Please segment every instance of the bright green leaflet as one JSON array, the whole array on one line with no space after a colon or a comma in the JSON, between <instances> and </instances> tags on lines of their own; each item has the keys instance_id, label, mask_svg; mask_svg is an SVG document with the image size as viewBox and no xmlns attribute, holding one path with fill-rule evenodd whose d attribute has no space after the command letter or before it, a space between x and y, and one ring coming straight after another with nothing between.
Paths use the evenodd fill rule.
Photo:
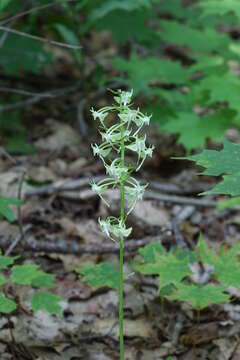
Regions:
<instances>
[{"instance_id":1,"label":"bright green leaflet","mask_svg":"<svg viewBox=\"0 0 240 360\"><path fill-rule=\"evenodd\" d=\"M0 0L0 11L4 10L12 1L13 0Z\"/></svg>"},{"instance_id":2,"label":"bright green leaflet","mask_svg":"<svg viewBox=\"0 0 240 360\"><path fill-rule=\"evenodd\" d=\"M105 286L116 289L118 289L119 283L119 273L111 263L110 263L102 262L104 263L97 264L97 265L89 263L85 263L81 268L76 269L77 272L83 276L83 280L89 284L94 288L98 289L97 288Z\"/></svg>"},{"instance_id":3,"label":"bright green leaflet","mask_svg":"<svg viewBox=\"0 0 240 360\"><path fill-rule=\"evenodd\" d=\"M224 147L221 151L211 150L205 150L199 154L181 158L196 162L196 164L206 168L206 170L202 171L201 174L212 176L219 176L225 174L227 174L223 177L223 181L216 185L213 189L201 194L226 194L234 196L240 196L240 185L239 187L240 179L240 145L224 140Z\"/></svg>"},{"instance_id":4,"label":"bright green leaflet","mask_svg":"<svg viewBox=\"0 0 240 360\"><path fill-rule=\"evenodd\" d=\"M17 307L16 303L15 302L11 300L6 298L4 294L0 292L0 313L3 313L8 314L15 310Z\"/></svg>"},{"instance_id":5,"label":"bright green leaflet","mask_svg":"<svg viewBox=\"0 0 240 360\"><path fill-rule=\"evenodd\" d=\"M43 287L48 288L52 288L54 285L55 275L49 274L46 273L40 270L39 271L39 266L34 264L25 264L23 265L16 265L12 267L11 281L18 284L25 285L30 285L41 288Z\"/></svg>"},{"instance_id":6,"label":"bright green leaflet","mask_svg":"<svg viewBox=\"0 0 240 360\"><path fill-rule=\"evenodd\" d=\"M189 113L179 112L176 118L169 118L169 121L160 128L171 133L178 133L179 137L178 142L183 144L187 150L191 150L197 147L204 147L206 138L209 138L217 140L223 140L224 133L229 127L229 119L234 112L227 110L223 110L223 111L201 117L194 113Z\"/></svg>"},{"instance_id":7,"label":"bright green leaflet","mask_svg":"<svg viewBox=\"0 0 240 360\"><path fill-rule=\"evenodd\" d=\"M240 264L238 259L238 255L240 248L240 242L236 243L232 248L228 250L223 246L221 248L219 254L216 254L213 249L210 248L204 240L200 237L196 251L196 253L199 259L203 264L205 263L213 265L213 269L212 274L214 274L218 281L223 285L227 287L231 287L230 286L238 288L240 285Z\"/></svg>"},{"instance_id":8,"label":"bright green leaflet","mask_svg":"<svg viewBox=\"0 0 240 360\"><path fill-rule=\"evenodd\" d=\"M6 282L6 280L4 276L0 274L0 286L4 285Z\"/></svg>"},{"instance_id":9,"label":"bright green leaflet","mask_svg":"<svg viewBox=\"0 0 240 360\"><path fill-rule=\"evenodd\" d=\"M240 4L238 0L202 0L199 5L200 7L204 9L205 16L206 15L212 14L223 15L230 12L234 12L238 18L239 20L240 18Z\"/></svg>"},{"instance_id":10,"label":"bright green leaflet","mask_svg":"<svg viewBox=\"0 0 240 360\"><path fill-rule=\"evenodd\" d=\"M0 65L3 66L5 72L10 75L19 75L19 71L23 70L29 72L35 73L39 73L43 67L51 62L51 55L45 51L43 46L40 42L36 41L23 37L17 36L18 35L9 34L7 41L5 41L1 49ZM2 33L0 30L0 37Z\"/></svg>"},{"instance_id":11,"label":"bright green leaflet","mask_svg":"<svg viewBox=\"0 0 240 360\"><path fill-rule=\"evenodd\" d=\"M0 255L0 269L6 269L15 262L15 260L19 257L17 256L13 257L3 256L5 255Z\"/></svg>"},{"instance_id":12,"label":"bright green leaflet","mask_svg":"<svg viewBox=\"0 0 240 360\"><path fill-rule=\"evenodd\" d=\"M162 60L156 57L149 57L142 59L134 52L129 60L119 58L113 59L113 65L117 70L126 72L128 76L127 82L130 88L134 88L134 93L136 96L138 92L142 92L149 93L151 83L156 80L161 81L165 83L184 84L187 80L189 75L189 70L182 67L180 63L168 60Z\"/></svg>"},{"instance_id":13,"label":"bright green leaflet","mask_svg":"<svg viewBox=\"0 0 240 360\"><path fill-rule=\"evenodd\" d=\"M157 254L163 255L166 252L160 242L154 242L156 243L151 243L147 245L146 245L142 248L139 249L139 253L143 258L144 261L150 263L155 261L156 255Z\"/></svg>"},{"instance_id":14,"label":"bright green leaflet","mask_svg":"<svg viewBox=\"0 0 240 360\"><path fill-rule=\"evenodd\" d=\"M0 197L0 214L6 218L9 222L11 222L15 221L16 218L14 212L10 209L9 205L13 205L18 206L22 205L23 203L21 200L13 198Z\"/></svg>"},{"instance_id":15,"label":"bright green leaflet","mask_svg":"<svg viewBox=\"0 0 240 360\"><path fill-rule=\"evenodd\" d=\"M228 303L230 300L228 295L223 292L227 289L222 286L215 286L208 284L202 287L194 284L189 285L179 284L177 290L172 294L166 297L171 300L181 301L185 301L191 305L195 309L200 310L209 306L212 304L217 304Z\"/></svg>"},{"instance_id":16,"label":"bright green leaflet","mask_svg":"<svg viewBox=\"0 0 240 360\"><path fill-rule=\"evenodd\" d=\"M55 275L53 274L49 274L42 271L39 271L37 276L32 280L31 285L38 288L52 288L54 287Z\"/></svg>"},{"instance_id":17,"label":"bright green leaflet","mask_svg":"<svg viewBox=\"0 0 240 360\"><path fill-rule=\"evenodd\" d=\"M63 300L59 295L56 295L49 292L39 292L33 294L30 300L33 311L45 310L46 311L53 314L60 316L62 315L62 309L59 303Z\"/></svg>"}]
</instances>

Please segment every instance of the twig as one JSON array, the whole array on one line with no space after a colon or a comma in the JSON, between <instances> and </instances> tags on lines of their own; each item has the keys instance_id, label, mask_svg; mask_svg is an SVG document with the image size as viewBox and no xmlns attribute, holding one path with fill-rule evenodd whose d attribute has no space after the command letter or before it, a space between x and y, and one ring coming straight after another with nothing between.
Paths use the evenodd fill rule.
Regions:
<instances>
[{"instance_id":1,"label":"twig","mask_svg":"<svg viewBox=\"0 0 240 360\"><path fill-rule=\"evenodd\" d=\"M76 50L78 50L83 47L77 45L72 45L65 43L59 42L34 35L29 34L24 32L9 28L9 27L0 26L0 30L10 33L20 36L26 37L31 39L52 45L53 45L66 48Z\"/></svg>"},{"instance_id":2,"label":"twig","mask_svg":"<svg viewBox=\"0 0 240 360\"><path fill-rule=\"evenodd\" d=\"M172 225L172 230L175 236L175 240L177 244L180 248L187 249L188 249L188 247L185 241L184 237L179 228L180 224L192 215L195 209L193 206L188 206L182 210L179 215L178 215L171 221Z\"/></svg>"},{"instance_id":3,"label":"twig","mask_svg":"<svg viewBox=\"0 0 240 360\"><path fill-rule=\"evenodd\" d=\"M33 96L50 97L52 97L51 93L35 93L28 91L19 89L15 89L6 87L0 87L0 92L11 93L20 94L18 95Z\"/></svg>"},{"instance_id":4,"label":"twig","mask_svg":"<svg viewBox=\"0 0 240 360\"><path fill-rule=\"evenodd\" d=\"M180 334L182 330L185 317L184 316L181 312L180 312L177 317L175 326L173 331L172 340L172 344L175 346L177 346L179 341Z\"/></svg>"},{"instance_id":5,"label":"twig","mask_svg":"<svg viewBox=\"0 0 240 360\"><path fill-rule=\"evenodd\" d=\"M29 105L32 105L48 97L53 98L59 97L76 90L79 89L80 85L78 85L80 84L72 86L57 90L53 90L52 92L44 92L32 97L32 98L18 102L13 104L0 107L0 113L13 110L20 108L22 108Z\"/></svg>"},{"instance_id":6,"label":"twig","mask_svg":"<svg viewBox=\"0 0 240 360\"><path fill-rule=\"evenodd\" d=\"M62 0L60 3L60 1L49 3L44 5L38 6L35 7L17 14L0 22L1 25L4 25L12 21L30 14L34 12L35 12L49 8L57 5L61 5L61 3L68 3L76 1L77 0Z\"/></svg>"},{"instance_id":7,"label":"twig","mask_svg":"<svg viewBox=\"0 0 240 360\"><path fill-rule=\"evenodd\" d=\"M5 255L7 256L11 254L16 247L18 246L22 239L22 234L20 234L10 245L8 240L8 242L7 242L9 245L6 251L5 250ZM28 224L30 225L28 225L22 229L24 235L25 237L25 235L32 227L32 225Z\"/></svg>"},{"instance_id":8,"label":"twig","mask_svg":"<svg viewBox=\"0 0 240 360\"><path fill-rule=\"evenodd\" d=\"M2 147L0 147L0 152L3 156L9 160L10 160L10 161L13 165L17 165L18 163L18 161L13 157Z\"/></svg>"},{"instance_id":9,"label":"twig","mask_svg":"<svg viewBox=\"0 0 240 360\"><path fill-rule=\"evenodd\" d=\"M113 243L84 245L75 240L67 241L63 239L50 240L38 240L32 236L28 236L22 244L23 250L33 250L39 252L69 254L81 255L86 254L110 254L119 253L119 243ZM166 239L168 239L168 242L171 236L167 233L153 237L147 237L140 240L130 240L126 242L125 247L125 252L129 254L136 252L138 248L142 247L149 243ZM9 245L9 239L3 237L0 241L1 246L5 248Z\"/></svg>"}]
</instances>

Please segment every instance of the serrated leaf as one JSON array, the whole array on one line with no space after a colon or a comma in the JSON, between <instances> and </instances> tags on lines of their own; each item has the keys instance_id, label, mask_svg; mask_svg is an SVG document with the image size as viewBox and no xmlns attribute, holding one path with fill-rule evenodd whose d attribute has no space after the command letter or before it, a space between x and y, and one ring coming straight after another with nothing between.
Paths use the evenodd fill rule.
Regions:
<instances>
[{"instance_id":1,"label":"serrated leaf","mask_svg":"<svg viewBox=\"0 0 240 360\"><path fill-rule=\"evenodd\" d=\"M11 281L12 281L15 283L23 285L31 285L33 280L39 275L39 266L34 264L25 264L21 265L16 265L12 267Z\"/></svg>"},{"instance_id":2,"label":"serrated leaf","mask_svg":"<svg viewBox=\"0 0 240 360\"><path fill-rule=\"evenodd\" d=\"M19 71L24 71L34 73L39 73L42 68L47 64L51 63L51 58L50 54L45 51L41 43L24 37L17 36L10 33L7 39L1 48L0 64L3 68L6 73L10 75L19 75ZM4 32L0 31L0 35Z\"/></svg>"},{"instance_id":3,"label":"serrated leaf","mask_svg":"<svg viewBox=\"0 0 240 360\"><path fill-rule=\"evenodd\" d=\"M171 300L181 301L185 301L189 303L192 307L199 310L207 307L213 304L229 303L230 299L229 296L223 292L227 289L222 286L215 286L208 284L201 287L197 285L193 284L189 285L179 284L177 290L172 294L166 297Z\"/></svg>"},{"instance_id":4,"label":"serrated leaf","mask_svg":"<svg viewBox=\"0 0 240 360\"><path fill-rule=\"evenodd\" d=\"M156 258L156 254L163 255L165 252L165 250L160 242L156 242L145 245L144 247L143 247L139 249L139 252L145 262L154 262Z\"/></svg>"},{"instance_id":5,"label":"serrated leaf","mask_svg":"<svg viewBox=\"0 0 240 360\"><path fill-rule=\"evenodd\" d=\"M132 53L131 58L127 60L120 58L116 58L113 60L113 64L116 69L120 71L124 71L128 76L127 82L130 88L133 88L135 91L135 95L140 91L149 93L151 83L155 81L162 81L163 83L178 84L182 84L186 82L189 75L189 71L181 66L180 63L168 60L162 60L156 57L140 58L136 53Z\"/></svg>"},{"instance_id":6,"label":"serrated leaf","mask_svg":"<svg viewBox=\"0 0 240 360\"><path fill-rule=\"evenodd\" d=\"M0 255L0 269L6 269L15 262L15 260L19 257L17 256L13 257L3 256L5 255Z\"/></svg>"},{"instance_id":7,"label":"serrated leaf","mask_svg":"<svg viewBox=\"0 0 240 360\"><path fill-rule=\"evenodd\" d=\"M18 206L22 205L24 203L20 200L15 198L12 198L0 197L0 214L6 218L9 222L11 222L15 221L16 218L14 213L9 206L9 205L13 205Z\"/></svg>"},{"instance_id":8,"label":"serrated leaf","mask_svg":"<svg viewBox=\"0 0 240 360\"><path fill-rule=\"evenodd\" d=\"M38 288L50 288L54 287L55 274L49 274L42 271L39 271L37 276L32 279L31 285Z\"/></svg>"},{"instance_id":9,"label":"serrated leaf","mask_svg":"<svg viewBox=\"0 0 240 360\"><path fill-rule=\"evenodd\" d=\"M88 283L92 287L97 289L97 288L106 286L111 288L118 289L119 285L119 273L111 263L104 262L99 264L85 263L81 268L77 268L76 271L83 276L83 280Z\"/></svg>"},{"instance_id":10,"label":"serrated leaf","mask_svg":"<svg viewBox=\"0 0 240 360\"><path fill-rule=\"evenodd\" d=\"M240 144L235 144L224 139L224 145L223 149L219 151L213 150L205 150L199 154L181 158L196 162L197 164L207 169L203 171L199 174L202 174L212 176L219 176L225 174L222 181L211 190L207 191L201 194L226 194L234 196L240 196L240 171L239 173L240 165Z\"/></svg>"},{"instance_id":11,"label":"serrated leaf","mask_svg":"<svg viewBox=\"0 0 240 360\"><path fill-rule=\"evenodd\" d=\"M171 133L175 133L179 134L178 142L184 145L187 150L191 150L198 147L204 147L206 139L209 138L219 141L223 139L225 131L229 128L230 119L232 119L235 115L235 111L223 110L213 114L206 115L201 117L194 113L190 113L179 112L176 118L169 118L168 122L161 126L161 129L167 131Z\"/></svg>"},{"instance_id":12,"label":"serrated leaf","mask_svg":"<svg viewBox=\"0 0 240 360\"><path fill-rule=\"evenodd\" d=\"M6 280L4 276L0 274L0 286L4 285L6 282Z\"/></svg>"},{"instance_id":13,"label":"serrated leaf","mask_svg":"<svg viewBox=\"0 0 240 360\"><path fill-rule=\"evenodd\" d=\"M7 298L6 298L4 294L0 292L0 313L3 313L8 314L14 311L17 307L16 303L13 301Z\"/></svg>"},{"instance_id":14,"label":"serrated leaf","mask_svg":"<svg viewBox=\"0 0 240 360\"><path fill-rule=\"evenodd\" d=\"M32 295L30 300L33 311L37 311L41 310L46 311L52 314L57 314L55 315L61 316L62 314L62 308L60 304L59 304L63 299L58 295L53 294L49 292L37 292L39 293L35 293Z\"/></svg>"},{"instance_id":15,"label":"serrated leaf","mask_svg":"<svg viewBox=\"0 0 240 360\"><path fill-rule=\"evenodd\" d=\"M203 10L204 8L204 14L207 15L212 14L223 15L230 12L234 13L238 18L239 20L240 18L240 4L238 0L204 0L199 3L199 5Z\"/></svg>"}]
</instances>

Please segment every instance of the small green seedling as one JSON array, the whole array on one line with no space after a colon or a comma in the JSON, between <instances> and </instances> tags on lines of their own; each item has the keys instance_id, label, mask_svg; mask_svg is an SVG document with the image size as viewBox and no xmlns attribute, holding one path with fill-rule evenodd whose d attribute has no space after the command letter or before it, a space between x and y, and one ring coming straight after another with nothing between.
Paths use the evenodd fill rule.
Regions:
<instances>
[{"instance_id":1,"label":"small green seedling","mask_svg":"<svg viewBox=\"0 0 240 360\"><path fill-rule=\"evenodd\" d=\"M15 215L11 208L9 206L11 205L16 206L20 206L24 203L21 200L14 198L0 197L0 214L10 222L11 222L15 221Z\"/></svg>"},{"instance_id":2,"label":"small green seedling","mask_svg":"<svg viewBox=\"0 0 240 360\"><path fill-rule=\"evenodd\" d=\"M138 200L143 198L144 191L147 185L142 185L131 175L134 170L138 171L141 167L146 157L152 156L154 146L146 147L146 135L140 135L140 131L144 125L149 125L150 117L145 115L138 109L132 109L131 104L131 98L134 91L128 92L119 90L113 93L115 102L112 106L107 106L97 111L91 110L94 120L99 120L100 124L100 133L102 137L102 145L92 144L94 156L98 156L103 162L108 177L96 183L92 183L92 189L97 193L107 206L109 206L104 197L104 193L110 188L116 188L120 190L120 217L109 216L106 220L99 219L99 224L103 233L115 242L119 243L120 249L120 265L118 271L110 264L89 265L88 264L77 270L89 284L96 288L102 286L107 286L119 289L119 318L120 340L120 359L124 360L123 304L123 286L124 278L123 271L124 239L131 234L132 228L127 228L126 223L127 217L134 208ZM125 155L127 151L137 154L137 162L133 163L127 163ZM108 128L107 125L107 116L111 113L116 115L114 124ZM126 205L128 205L127 211L125 212Z\"/></svg>"},{"instance_id":3,"label":"small green seedling","mask_svg":"<svg viewBox=\"0 0 240 360\"><path fill-rule=\"evenodd\" d=\"M11 274L9 278L6 274L0 274L0 286L2 290L0 290L0 313L7 314L12 312L17 309L17 303L13 300L9 299L5 296L4 287L5 284L11 282L18 285L25 286L29 286L38 289L49 289L54 287L55 275L48 274L39 269L39 266L35 264L14 265L15 260L19 258L18 256L13 257L5 256L0 253L0 270ZM41 290L34 293L30 298L30 303L33 311L43 310L56 315L61 316L62 310L60 303L63 299L61 297L45 290Z\"/></svg>"}]
</instances>

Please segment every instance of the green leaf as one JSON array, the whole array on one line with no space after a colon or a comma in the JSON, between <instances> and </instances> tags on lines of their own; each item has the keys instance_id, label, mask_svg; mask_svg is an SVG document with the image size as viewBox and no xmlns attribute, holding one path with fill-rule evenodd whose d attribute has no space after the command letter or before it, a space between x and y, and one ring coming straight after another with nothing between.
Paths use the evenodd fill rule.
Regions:
<instances>
[{"instance_id":1,"label":"green leaf","mask_svg":"<svg viewBox=\"0 0 240 360\"><path fill-rule=\"evenodd\" d=\"M39 293L35 293L32 295L30 300L32 308L34 312L41 310L46 311L52 314L57 314L55 315L61 316L62 314L62 309L59 303L63 300L59 295L56 295L49 292L37 292Z\"/></svg>"},{"instance_id":2,"label":"green leaf","mask_svg":"<svg viewBox=\"0 0 240 360\"><path fill-rule=\"evenodd\" d=\"M169 43L186 46L191 49L198 52L211 53L214 51L221 53L223 50L226 51L231 41L227 35L218 33L214 30L206 27L202 30L196 29L192 27L187 24L182 24L175 21L169 21L161 19L161 28L163 28L163 32L160 33L160 37L165 41ZM205 41L207 37L208 41Z\"/></svg>"},{"instance_id":3,"label":"green leaf","mask_svg":"<svg viewBox=\"0 0 240 360\"><path fill-rule=\"evenodd\" d=\"M13 0L0 0L0 11L4 10L12 1Z\"/></svg>"},{"instance_id":4,"label":"green leaf","mask_svg":"<svg viewBox=\"0 0 240 360\"><path fill-rule=\"evenodd\" d=\"M16 265L12 267L11 281L12 281L15 283L23 285L31 285L33 280L39 276L40 271L38 270L39 268L39 266L34 264L24 264L22 265Z\"/></svg>"},{"instance_id":5,"label":"green leaf","mask_svg":"<svg viewBox=\"0 0 240 360\"><path fill-rule=\"evenodd\" d=\"M6 280L4 276L0 274L0 286L4 285L6 282Z\"/></svg>"},{"instance_id":6,"label":"green leaf","mask_svg":"<svg viewBox=\"0 0 240 360\"><path fill-rule=\"evenodd\" d=\"M19 258L18 257L18 256L13 257L3 256L5 255L0 255L0 269L7 269L8 267L14 263L15 259Z\"/></svg>"},{"instance_id":7,"label":"green leaf","mask_svg":"<svg viewBox=\"0 0 240 360\"><path fill-rule=\"evenodd\" d=\"M179 284L177 290L171 295L167 296L169 300L185 301L189 303L194 309L202 309L214 304L228 303L230 300L228 295L223 292L227 289L222 286L215 286L208 284L202 287L194 284L189 285Z\"/></svg>"},{"instance_id":8,"label":"green leaf","mask_svg":"<svg viewBox=\"0 0 240 360\"><path fill-rule=\"evenodd\" d=\"M204 9L204 14L207 15L212 14L223 15L227 13L232 12L240 19L240 4L238 0L204 0L199 3L200 7Z\"/></svg>"},{"instance_id":9,"label":"green leaf","mask_svg":"<svg viewBox=\"0 0 240 360\"><path fill-rule=\"evenodd\" d=\"M78 38L74 32L69 28L63 24L54 24L54 28L55 28L66 43L72 45L76 45L80 46L80 42ZM74 50L76 49L72 50L75 56L76 60L80 63L81 63L82 59L80 50Z\"/></svg>"},{"instance_id":10,"label":"green leaf","mask_svg":"<svg viewBox=\"0 0 240 360\"><path fill-rule=\"evenodd\" d=\"M42 271L39 271L37 276L32 280L31 285L38 288L50 288L54 287L55 275L53 274L49 274Z\"/></svg>"},{"instance_id":11,"label":"green leaf","mask_svg":"<svg viewBox=\"0 0 240 360\"><path fill-rule=\"evenodd\" d=\"M168 60L162 60L156 57L148 57L141 59L136 53L132 53L130 60L126 60L121 58L115 58L113 61L113 65L117 70L126 72L128 76L127 82L130 88L133 88L135 92L135 96L139 92L146 92L148 95L150 91L150 86L155 80L164 82L162 83L178 84L182 84L186 82L188 78L189 71L181 66L180 63Z\"/></svg>"},{"instance_id":12,"label":"green leaf","mask_svg":"<svg viewBox=\"0 0 240 360\"><path fill-rule=\"evenodd\" d=\"M106 286L111 288L118 289L119 285L119 273L111 263L103 262L104 263L97 264L97 265L89 263L85 263L81 268L76 269L77 272L83 276L83 280L87 282L92 287L97 289L97 288Z\"/></svg>"},{"instance_id":13,"label":"green leaf","mask_svg":"<svg viewBox=\"0 0 240 360\"><path fill-rule=\"evenodd\" d=\"M181 257L177 256L171 252L163 254L159 254L155 253L155 257L153 262L138 263L134 264L134 269L146 275L159 275L160 278L159 283L159 291L166 286L171 285L169 284L177 285L182 279L191 274L191 270L189 266L189 256Z\"/></svg>"},{"instance_id":14,"label":"green leaf","mask_svg":"<svg viewBox=\"0 0 240 360\"><path fill-rule=\"evenodd\" d=\"M3 313L8 314L14 311L17 307L16 303L15 302L11 300L6 298L4 294L0 292L0 313Z\"/></svg>"},{"instance_id":15,"label":"green leaf","mask_svg":"<svg viewBox=\"0 0 240 360\"><path fill-rule=\"evenodd\" d=\"M145 262L150 262L150 263L155 261L156 257L157 254L162 255L165 253L165 250L160 242L156 242L145 245L144 247L143 247L139 249L139 252Z\"/></svg>"},{"instance_id":16,"label":"green leaf","mask_svg":"<svg viewBox=\"0 0 240 360\"><path fill-rule=\"evenodd\" d=\"M240 204L240 197L238 196L236 197L221 201L218 202L217 206L217 210L221 211L226 209L234 207Z\"/></svg>"},{"instance_id":17,"label":"green leaf","mask_svg":"<svg viewBox=\"0 0 240 360\"><path fill-rule=\"evenodd\" d=\"M31 154L35 153L36 150L34 146L26 142L25 136L19 135L14 135L9 139L7 144L6 149L10 154Z\"/></svg>"},{"instance_id":18,"label":"green leaf","mask_svg":"<svg viewBox=\"0 0 240 360\"><path fill-rule=\"evenodd\" d=\"M202 171L201 174L212 176L219 176L225 174L222 181L211 190L207 191L201 194L226 194L234 196L240 196L240 171L239 173L240 165L240 144L235 144L224 139L224 147L221 151L211 150L205 150L199 154L181 158L196 162L196 164L206 168L206 170Z\"/></svg>"},{"instance_id":19,"label":"green leaf","mask_svg":"<svg viewBox=\"0 0 240 360\"><path fill-rule=\"evenodd\" d=\"M9 205L14 205L19 206L23 204L24 203L20 200L15 198L12 198L0 197L0 214L6 218L9 222L11 222L15 221L16 218L14 212L10 209Z\"/></svg>"},{"instance_id":20,"label":"green leaf","mask_svg":"<svg viewBox=\"0 0 240 360\"><path fill-rule=\"evenodd\" d=\"M51 58L50 54L45 51L42 44L40 42L29 39L25 37L9 34L7 39L1 48L0 64L3 68L6 73L10 75L19 75L19 72L24 71L34 73L39 73L42 68L47 64L51 63ZM0 31L0 36L4 32Z\"/></svg>"},{"instance_id":21,"label":"green leaf","mask_svg":"<svg viewBox=\"0 0 240 360\"><path fill-rule=\"evenodd\" d=\"M148 8L150 5L150 1L148 0L130 0L132 1L126 0L120 0L122 1L114 0L105 0L103 3L102 1L100 6L99 6L91 12L89 17L91 21L96 21L104 17L111 12L116 10L133 11L137 10L144 7L144 8Z\"/></svg>"},{"instance_id":22,"label":"green leaf","mask_svg":"<svg viewBox=\"0 0 240 360\"><path fill-rule=\"evenodd\" d=\"M201 117L194 113L189 113L179 112L176 118L170 118L168 122L161 126L161 129L167 131L171 133L175 133L179 134L178 142L184 145L187 150L191 150L198 147L204 147L205 142L207 138L210 138L218 141L223 140L224 133L229 127L229 121L235 114L235 112L225 109L214 114L206 115Z\"/></svg>"}]
</instances>

